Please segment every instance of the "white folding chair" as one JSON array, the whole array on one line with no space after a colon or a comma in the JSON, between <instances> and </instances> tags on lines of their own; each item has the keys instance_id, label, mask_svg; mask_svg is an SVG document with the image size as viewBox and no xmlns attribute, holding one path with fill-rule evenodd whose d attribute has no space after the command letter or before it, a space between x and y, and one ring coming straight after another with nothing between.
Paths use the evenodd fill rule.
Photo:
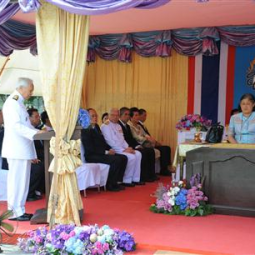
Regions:
<instances>
[{"instance_id":1,"label":"white folding chair","mask_svg":"<svg viewBox=\"0 0 255 255\"><path fill-rule=\"evenodd\" d=\"M84 192L84 197L86 197L86 189L90 187L95 187L99 190L97 191L100 192L100 176L101 174L99 165L94 163L83 163L81 166L76 169L76 173L78 184L79 190L83 190Z\"/></svg>"},{"instance_id":2,"label":"white folding chair","mask_svg":"<svg viewBox=\"0 0 255 255\"><path fill-rule=\"evenodd\" d=\"M100 171L100 179L99 188L102 187L104 187L104 190L106 190L106 185L108 177L109 171L110 166L106 164L100 163L86 163L85 156L84 158L85 151L84 147L81 142L81 159L83 163L83 165L89 165L89 168L92 165L97 165L99 167Z\"/></svg>"}]
</instances>

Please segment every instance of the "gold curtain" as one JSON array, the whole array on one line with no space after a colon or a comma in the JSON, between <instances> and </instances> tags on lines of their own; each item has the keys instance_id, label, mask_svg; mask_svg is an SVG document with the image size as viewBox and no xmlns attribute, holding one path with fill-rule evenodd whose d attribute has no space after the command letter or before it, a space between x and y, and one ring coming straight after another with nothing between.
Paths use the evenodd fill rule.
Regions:
<instances>
[{"instance_id":1,"label":"gold curtain","mask_svg":"<svg viewBox=\"0 0 255 255\"><path fill-rule=\"evenodd\" d=\"M75 170L81 162L77 156L79 151L80 141L69 141L72 135L76 124L80 101L85 71L89 31L89 17L68 13L49 3L42 1L42 6L38 12L36 21L37 41L43 90L43 95L45 106L54 129L56 132L56 137L51 140L51 151L55 157L50 166L50 170L55 172L49 201L48 210L48 222L53 214L56 217L54 223L60 223L65 224L74 223L80 226L79 211L83 207L77 184ZM56 210L54 210L54 203L56 203Z\"/></svg>"},{"instance_id":2,"label":"gold curtain","mask_svg":"<svg viewBox=\"0 0 255 255\"><path fill-rule=\"evenodd\" d=\"M148 115L146 125L153 136L164 144L171 146L173 155L177 140L177 132L174 126L180 118L186 114L187 108L188 61L188 57L178 54L172 50L172 56L168 58L164 58L154 57L146 58L133 53L132 58L132 63L129 64L120 62L116 60L112 61L108 61L98 58L95 63L88 64L83 88L82 105L85 108L91 107L96 109L100 115L104 112L108 111L112 107L121 107L125 106L130 107L134 106L146 109Z\"/></svg>"}]
</instances>

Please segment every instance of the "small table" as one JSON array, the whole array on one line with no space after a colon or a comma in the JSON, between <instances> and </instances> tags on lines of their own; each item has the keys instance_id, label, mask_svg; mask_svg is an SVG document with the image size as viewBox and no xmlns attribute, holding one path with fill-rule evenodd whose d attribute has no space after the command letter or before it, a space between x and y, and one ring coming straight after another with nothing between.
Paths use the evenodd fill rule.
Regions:
<instances>
[{"instance_id":1,"label":"small table","mask_svg":"<svg viewBox=\"0 0 255 255\"><path fill-rule=\"evenodd\" d=\"M180 180L183 180L183 173L184 163L186 159L186 153L189 151L202 147L211 147L212 145L208 143L196 143L192 141L188 142L186 142L179 144L176 148L173 164L173 167L177 168L178 164L180 165Z\"/></svg>"}]
</instances>

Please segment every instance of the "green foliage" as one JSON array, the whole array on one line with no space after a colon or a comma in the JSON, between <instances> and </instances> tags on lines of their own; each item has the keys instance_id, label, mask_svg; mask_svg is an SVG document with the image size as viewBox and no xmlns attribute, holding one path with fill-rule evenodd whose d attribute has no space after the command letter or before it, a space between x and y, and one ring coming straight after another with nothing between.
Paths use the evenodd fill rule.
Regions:
<instances>
[{"instance_id":1,"label":"green foliage","mask_svg":"<svg viewBox=\"0 0 255 255\"><path fill-rule=\"evenodd\" d=\"M1 236L1 231L5 233L9 232L9 233L14 231L14 227L10 224L3 221L5 220L12 216L13 214L14 213L10 210L6 210L8 211L4 211L0 216L0 234Z\"/></svg>"},{"instance_id":2,"label":"green foliage","mask_svg":"<svg viewBox=\"0 0 255 255\"><path fill-rule=\"evenodd\" d=\"M170 212L163 209L158 209L156 206L156 204L152 204L150 207L150 211L151 211L155 213L162 213L168 215L183 215L192 217L197 216L205 216L213 213L213 210L211 206L203 202L203 203L199 204L201 205L195 209L186 208L185 210L181 210L180 208L181 207L176 205L172 207L172 211Z\"/></svg>"}]
</instances>

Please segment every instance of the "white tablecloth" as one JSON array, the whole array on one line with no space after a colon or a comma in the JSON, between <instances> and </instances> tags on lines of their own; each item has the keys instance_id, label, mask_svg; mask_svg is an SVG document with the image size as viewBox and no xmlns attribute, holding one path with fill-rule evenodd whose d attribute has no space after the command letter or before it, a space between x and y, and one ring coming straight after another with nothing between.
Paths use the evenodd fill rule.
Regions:
<instances>
[{"instance_id":1,"label":"white tablecloth","mask_svg":"<svg viewBox=\"0 0 255 255\"><path fill-rule=\"evenodd\" d=\"M177 143L178 145L187 141L188 139L189 141L194 139L194 134L197 133L199 132L197 131L195 130L197 129L191 129L193 130L185 131L178 131L178 136ZM205 141L207 132L200 132L198 133L201 133L201 140L204 141Z\"/></svg>"}]
</instances>

